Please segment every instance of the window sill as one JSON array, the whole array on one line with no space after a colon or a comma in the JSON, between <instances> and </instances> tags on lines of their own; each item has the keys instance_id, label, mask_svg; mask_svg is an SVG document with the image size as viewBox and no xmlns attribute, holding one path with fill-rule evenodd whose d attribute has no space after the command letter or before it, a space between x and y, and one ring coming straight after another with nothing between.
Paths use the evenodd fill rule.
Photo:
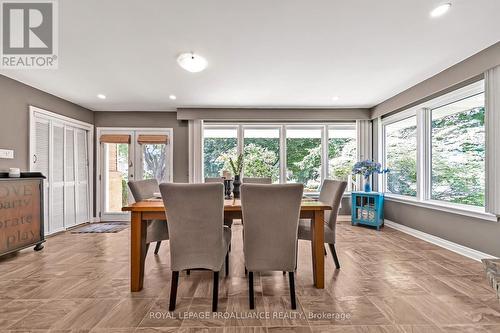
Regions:
<instances>
[{"instance_id":1,"label":"window sill","mask_svg":"<svg viewBox=\"0 0 500 333\"><path fill-rule=\"evenodd\" d=\"M447 204L442 202L430 200L426 201L420 201L414 198L385 193L385 199L391 201L400 203L409 204L414 206L437 210L445 212L474 218L488 221L493 222L498 222L498 217L492 214L486 213L483 209L479 208L469 207L462 205Z\"/></svg>"}]
</instances>

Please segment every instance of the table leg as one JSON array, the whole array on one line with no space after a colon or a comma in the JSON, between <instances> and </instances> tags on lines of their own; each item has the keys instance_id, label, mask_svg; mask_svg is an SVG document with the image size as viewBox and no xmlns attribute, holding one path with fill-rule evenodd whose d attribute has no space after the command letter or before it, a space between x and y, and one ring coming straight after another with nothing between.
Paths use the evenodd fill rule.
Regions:
<instances>
[{"instance_id":1,"label":"table leg","mask_svg":"<svg viewBox=\"0 0 500 333\"><path fill-rule=\"evenodd\" d=\"M320 289L324 289L324 213L321 209L317 211L314 211L314 217L312 221L312 231L311 229L312 237L311 245L312 247L312 256L313 270L314 284L316 288Z\"/></svg>"},{"instance_id":2,"label":"table leg","mask_svg":"<svg viewBox=\"0 0 500 333\"><path fill-rule=\"evenodd\" d=\"M131 221L131 256L130 260L131 266L130 270L131 274L131 291L136 292L142 290L144 277L144 267L146 248L146 230L147 226L146 221L142 221L142 212L132 212Z\"/></svg>"}]
</instances>

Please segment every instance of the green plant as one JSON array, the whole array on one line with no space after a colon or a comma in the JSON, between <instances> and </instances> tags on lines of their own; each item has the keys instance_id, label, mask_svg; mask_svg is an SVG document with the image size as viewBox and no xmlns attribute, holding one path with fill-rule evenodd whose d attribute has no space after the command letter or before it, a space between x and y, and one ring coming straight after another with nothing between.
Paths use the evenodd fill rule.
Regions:
<instances>
[{"instance_id":1,"label":"green plant","mask_svg":"<svg viewBox=\"0 0 500 333\"><path fill-rule=\"evenodd\" d=\"M231 157L229 160L232 171L235 176L240 175L243 168L243 154L239 154L235 162Z\"/></svg>"}]
</instances>

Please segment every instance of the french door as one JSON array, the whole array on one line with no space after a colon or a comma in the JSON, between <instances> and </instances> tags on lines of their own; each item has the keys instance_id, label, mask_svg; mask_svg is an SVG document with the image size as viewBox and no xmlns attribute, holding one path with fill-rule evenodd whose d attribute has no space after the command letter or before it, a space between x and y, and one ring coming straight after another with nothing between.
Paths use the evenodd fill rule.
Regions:
<instances>
[{"instance_id":1,"label":"french door","mask_svg":"<svg viewBox=\"0 0 500 333\"><path fill-rule=\"evenodd\" d=\"M120 221L129 219L129 214L121 211L123 206L133 202L132 196L128 188L128 181L147 179L157 179L159 183L172 181L172 129L120 129L98 128L98 141L100 152L99 156L100 204L100 220L105 221Z\"/></svg>"},{"instance_id":2,"label":"french door","mask_svg":"<svg viewBox=\"0 0 500 333\"><path fill-rule=\"evenodd\" d=\"M41 172L46 178L44 185L44 230L46 235L61 231L73 226L90 221L91 213L91 193L90 189L91 183L90 160L89 141L93 134L93 129L92 125L84 123L51 113L34 107L30 107L30 154L31 158L30 171Z\"/></svg>"}]
</instances>

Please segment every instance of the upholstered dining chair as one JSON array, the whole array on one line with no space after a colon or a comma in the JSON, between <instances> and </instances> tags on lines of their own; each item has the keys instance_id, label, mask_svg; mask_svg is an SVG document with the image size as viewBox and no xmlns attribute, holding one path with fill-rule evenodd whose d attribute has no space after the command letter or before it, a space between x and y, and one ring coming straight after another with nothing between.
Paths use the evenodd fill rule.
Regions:
<instances>
[{"instance_id":1,"label":"upholstered dining chair","mask_svg":"<svg viewBox=\"0 0 500 333\"><path fill-rule=\"evenodd\" d=\"M336 251L335 245L336 235L336 224L342 197L347 186L347 182L334 180L325 179L320 190L319 201L326 203L332 207L332 211L325 211L324 240L329 246L336 268L340 270L340 265ZM298 234L298 238L304 240L312 241L311 224L310 220L301 219L299 223Z\"/></svg>"},{"instance_id":2,"label":"upholstered dining chair","mask_svg":"<svg viewBox=\"0 0 500 333\"><path fill-rule=\"evenodd\" d=\"M223 225L224 207L224 191L223 184L182 184L166 183L159 186L166 208L166 214L170 237L170 250L172 275L169 311L175 310L179 271L194 269L205 269L213 271L213 290L212 311L217 312L219 272L222 268L225 260L226 276L229 272L229 261L228 250L231 240L231 229Z\"/></svg>"},{"instance_id":3,"label":"upholstered dining chair","mask_svg":"<svg viewBox=\"0 0 500 333\"><path fill-rule=\"evenodd\" d=\"M224 183L224 178L220 177L205 177L204 182L207 183Z\"/></svg>"},{"instance_id":4,"label":"upholstered dining chair","mask_svg":"<svg viewBox=\"0 0 500 333\"><path fill-rule=\"evenodd\" d=\"M272 184L272 178L270 177L264 177L260 178L256 177L245 177L242 179L242 183L253 184Z\"/></svg>"},{"instance_id":5,"label":"upholstered dining chair","mask_svg":"<svg viewBox=\"0 0 500 333\"><path fill-rule=\"evenodd\" d=\"M254 309L254 299L253 276L254 272L273 271L282 271L289 272L289 277L291 304L292 309L296 309L295 286L294 274L297 263L297 238L301 201L303 193L303 184L268 185L243 183L241 190L242 215L245 222L244 227L244 252L245 266L248 271L249 295L250 309Z\"/></svg>"},{"instance_id":6,"label":"upholstered dining chair","mask_svg":"<svg viewBox=\"0 0 500 333\"><path fill-rule=\"evenodd\" d=\"M159 193L159 187L158 183L156 179L150 179L146 180L130 181L129 180L128 185L133 197L136 202L152 198L154 195L154 193ZM154 254L158 254L162 241L169 239L168 227L166 222L161 220L153 220L147 222L147 234L146 239L147 249L149 249L149 243L156 242Z\"/></svg>"}]
</instances>

